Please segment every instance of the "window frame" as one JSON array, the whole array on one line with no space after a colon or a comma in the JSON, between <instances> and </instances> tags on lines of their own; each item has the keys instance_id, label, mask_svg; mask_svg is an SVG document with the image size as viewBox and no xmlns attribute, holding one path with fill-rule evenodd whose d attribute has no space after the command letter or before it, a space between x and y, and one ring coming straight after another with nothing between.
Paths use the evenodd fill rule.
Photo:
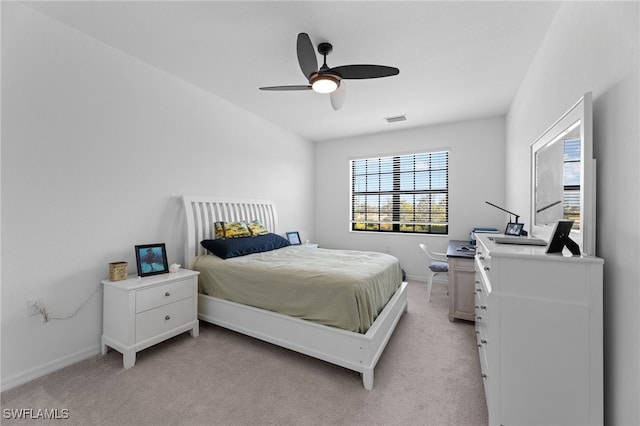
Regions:
<instances>
[{"instance_id":1,"label":"window frame","mask_svg":"<svg viewBox=\"0 0 640 426\"><path fill-rule=\"evenodd\" d=\"M451 154L449 148L425 151L356 157L349 159L350 190L349 209L349 232L393 233L400 234L443 236L449 236L449 195L450 189L449 174ZM382 188L383 177L387 178L387 188L389 184L389 175L392 175L392 190ZM377 182L378 187L374 190L368 190L370 177L372 182ZM410 189L406 188L406 178L411 178L414 186ZM373 197L373 205L378 204L371 210L367 197ZM412 198L409 204L411 210L406 211L407 197ZM412 164L412 170L406 170L407 160ZM379 170L369 172L369 163ZM357 199L364 200L357 209ZM389 161L393 165L391 172L388 165ZM365 190L357 189L365 185ZM404 177L404 189L401 182Z\"/></svg>"}]
</instances>

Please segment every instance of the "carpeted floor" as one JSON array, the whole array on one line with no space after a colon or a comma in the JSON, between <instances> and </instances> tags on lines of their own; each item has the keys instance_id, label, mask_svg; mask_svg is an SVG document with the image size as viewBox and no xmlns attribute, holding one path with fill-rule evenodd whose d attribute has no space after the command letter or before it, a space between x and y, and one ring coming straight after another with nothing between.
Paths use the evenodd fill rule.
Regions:
<instances>
[{"instance_id":1,"label":"carpeted floor","mask_svg":"<svg viewBox=\"0 0 640 426\"><path fill-rule=\"evenodd\" d=\"M373 391L366 391L357 373L201 322L199 338L192 338L186 333L138 353L136 365L127 371L122 368L122 356L116 351L94 357L5 392L1 393L2 424L127 425L487 425L487 412L472 323L448 320L448 298L445 285L434 284L432 301L427 303L425 283L409 282L409 304L375 370ZM34 417L42 409L52 410L64 419L9 420L8 410L31 409Z\"/></svg>"}]
</instances>

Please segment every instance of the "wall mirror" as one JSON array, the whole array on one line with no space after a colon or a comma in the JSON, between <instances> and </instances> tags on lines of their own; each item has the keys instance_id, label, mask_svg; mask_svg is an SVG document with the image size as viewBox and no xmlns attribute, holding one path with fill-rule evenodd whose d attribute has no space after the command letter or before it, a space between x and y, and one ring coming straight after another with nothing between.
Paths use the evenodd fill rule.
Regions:
<instances>
[{"instance_id":1,"label":"wall mirror","mask_svg":"<svg viewBox=\"0 0 640 426\"><path fill-rule=\"evenodd\" d=\"M534 236L548 241L556 221L563 219L575 220L570 236L579 246L583 254L595 256L595 161L593 157L592 126L592 101L590 92L585 95L531 145L531 231Z\"/></svg>"}]
</instances>

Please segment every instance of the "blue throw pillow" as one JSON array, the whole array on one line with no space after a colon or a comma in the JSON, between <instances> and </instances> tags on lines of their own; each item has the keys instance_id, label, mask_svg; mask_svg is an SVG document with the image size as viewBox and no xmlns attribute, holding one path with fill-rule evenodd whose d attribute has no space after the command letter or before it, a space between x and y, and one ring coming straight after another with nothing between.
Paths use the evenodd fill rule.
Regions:
<instances>
[{"instance_id":1,"label":"blue throw pillow","mask_svg":"<svg viewBox=\"0 0 640 426\"><path fill-rule=\"evenodd\" d=\"M236 257L254 253L269 251L290 245L288 240L276 234L268 233L268 234L242 238L205 240L201 241L201 245L210 252L223 259Z\"/></svg>"}]
</instances>

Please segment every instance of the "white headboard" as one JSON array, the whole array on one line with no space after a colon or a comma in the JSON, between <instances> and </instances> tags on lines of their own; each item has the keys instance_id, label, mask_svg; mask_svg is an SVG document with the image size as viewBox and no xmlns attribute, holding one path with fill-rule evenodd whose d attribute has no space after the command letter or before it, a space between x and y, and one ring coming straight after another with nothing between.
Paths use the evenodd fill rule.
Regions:
<instances>
[{"instance_id":1,"label":"white headboard","mask_svg":"<svg viewBox=\"0 0 640 426\"><path fill-rule=\"evenodd\" d=\"M203 239L213 239L213 224L217 221L247 221L258 220L271 232L276 232L277 222L277 216L275 206L272 202L263 200L224 199L217 197L183 195L183 200L187 226L187 240L185 250L185 260L187 268L191 267L195 257L206 254L206 250L199 244Z\"/></svg>"}]
</instances>

